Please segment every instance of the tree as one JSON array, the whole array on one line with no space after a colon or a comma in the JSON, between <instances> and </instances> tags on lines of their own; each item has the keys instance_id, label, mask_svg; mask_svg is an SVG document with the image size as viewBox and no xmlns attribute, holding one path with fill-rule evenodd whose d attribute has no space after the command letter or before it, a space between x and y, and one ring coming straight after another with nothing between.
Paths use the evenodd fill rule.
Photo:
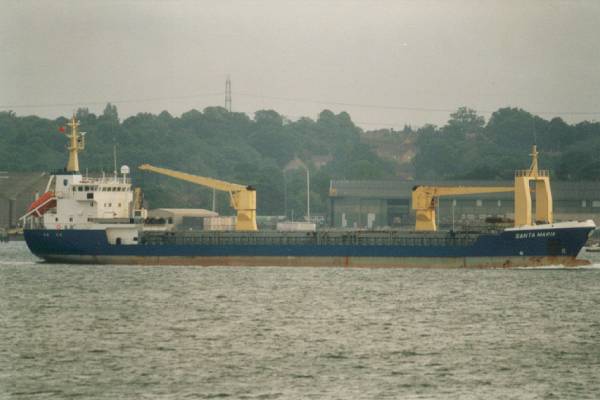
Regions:
<instances>
[{"instance_id":1,"label":"tree","mask_svg":"<svg viewBox=\"0 0 600 400\"><path fill-rule=\"evenodd\" d=\"M228 112L222 107L207 107L203 111L191 110L178 117L164 111L159 114L139 113L120 122L116 106L109 103L98 118L83 107L76 111L83 131L88 132L85 151L81 153L81 165L90 172L113 171L113 143L118 144L118 161L134 166L146 162L195 174L255 186L259 189L258 199L260 214L280 214L286 186L288 210L295 209L296 216L304 212L306 200L306 179L304 170L290 171L284 175L282 169L296 156L307 164L311 172L311 209L316 213L325 213L330 179L383 179L395 177L398 164L381 158L365 141L361 129L354 124L348 113L323 110L316 121L306 117L289 122L274 110L260 110L251 118L244 113ZM447 124L441 128L428 124L418 129L406 128L405 133L414 132L415 166L417 178L454 179L511 179L514 170L529 165L529 150L536 137L541 154L541 168L549 168L561 179L599 179L600 163L596 161L600 152L600 122L584 122L572 126L558 117L548 121L517 108L503 108L493 113L487 124L474 110L462 107L450 116ZM12 112L0 112L0 170L30 171L63 168L66 159L64 135L58 134L58 128L69 122L65 116L52 120L35 117L20 117ZM132 175L136 183L142 186L153 206L210 207L212 192L171 179L147 176L132 169ZM219 206L226 212L232 212L224 199Z\"/></svg>"},{"instance_id":2,"label":"tree","mask_svg":"<svg viewBox=\"0 0 600 400\"><path fill-rule=\"evenodd\" d=\"M283 126L283 117L274 110L260 110L255 112L255 121L258 126L264 127L275 128L279 128Z\"/></svg>"},{"instance_id":3,"label":"tree","mask_svg":"<svg viewBox=\"0 0 600 400\"><path fill-rule=\"evenodd\" d=\"M534 143L536 134L536 129L540 128L542 124L535 119L533 115L528 112L518 108L502 108L492 114L485 130L487 135L493 142L502 147L512 148L517 145L522 145L526 144L528 146Z\"/></svg>"},{"instance_id":4,"label":"tree","mask_svg":"<svg viewBox=\"0 0 600 400\"><path fill-rule=\"evenodd\" d=\"M115 124L119 124L119 118L117 108L116 106L111 104L112 103L107 103L106 107L105 107L102 115L101 118L106 121Z\"/></svg>"},{"instance_id":5,"label":"tree","mask_svg":"<svg viewBox=\"0 0 600 400\"><path fill-rule=\"evenodd\" d=\"M444 131L457 137L463 138L467 135L476 135L481 133L485 125L485 121L484 117L478 115L475 110L465 107L460 107L457 111L451 114L447 124L444 128Z\"/></svg>"}]
</instances>

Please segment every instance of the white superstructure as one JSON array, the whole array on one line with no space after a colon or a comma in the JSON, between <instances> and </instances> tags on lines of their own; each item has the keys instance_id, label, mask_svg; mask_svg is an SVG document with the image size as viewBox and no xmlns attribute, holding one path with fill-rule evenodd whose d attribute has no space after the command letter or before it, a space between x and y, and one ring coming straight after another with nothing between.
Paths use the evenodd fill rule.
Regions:
<instances>
[{"instance_id":1,"label":"white superstructure","mask_svg":"<svg viewBox=\"0 0 600 400\"><path fill-rule=\"evenodd\" d=\"M54 176L53 189L56 199L56 207L43 214L43 224L48 229L86 229L93 227L99 223L119 222L124 223L133 223L133 193L130 181L125 175L96 178L85 177L80 174L74 173L66 175L59 174Z\"/></svg>"},{"instance_id":2,"label":"white superstructure","mask_svg":"<svg viewBox=\"0 0 600 400\"><path fill-rule=\"evenodd\" d=\"M65 169L51 176L44 194L32 204L29 211L22 219L26 227L51 230L92 229L105 231L110 244L136 244L143 228L147 213L142 207L141 192L136 196L128 176L130 167L122 166L119 174L115 171L113 175L108 176L104 174L100 177L83 176L79 171L78 152L84 148L84 134L77 131L79 124L74 116L70 122L71 132L67 135L69 139L69 160Z\"/></svg>"}]
</instances>

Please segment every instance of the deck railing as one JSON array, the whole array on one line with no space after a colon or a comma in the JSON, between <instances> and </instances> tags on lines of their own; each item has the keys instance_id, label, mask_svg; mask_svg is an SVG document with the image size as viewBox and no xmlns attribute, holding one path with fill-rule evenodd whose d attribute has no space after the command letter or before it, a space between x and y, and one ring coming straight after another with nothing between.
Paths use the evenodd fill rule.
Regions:
<instances>
[{"instance_id":1,"label":"deck railing","mask_svg":"<svg viewBox=\"0 0 600 400\"><path fill-rule=\"evenodd\" d=\"M159 233L147 232L142 237L140 243L150 245L196 245L219 246L235 245L254 246L268 245L285 246L310 245L319 246L394 246L409 247L432 246L469 246L480 236L476 234L452 234L448 233L432 235L412 234L398 234L394 232L365 232L345 233L321 231L323 232L289 233L253 233L243 234L231 232L211 232L195 233L181 232Z\"/></svg>"},{"instance_id":2,"label":"deck railing","mask_svg":"<svg viewBox=\"0 0 600 400\"><path fill-rule=\"evenodd\" d=\"M534 175L530 170L526 169L527 170L516 170L515 173L515 177L531 176L535 176ZM549 170L538 170L537 175L538 176L545 177L549 177L550 175Z\"/></svg>"}]
</instances>

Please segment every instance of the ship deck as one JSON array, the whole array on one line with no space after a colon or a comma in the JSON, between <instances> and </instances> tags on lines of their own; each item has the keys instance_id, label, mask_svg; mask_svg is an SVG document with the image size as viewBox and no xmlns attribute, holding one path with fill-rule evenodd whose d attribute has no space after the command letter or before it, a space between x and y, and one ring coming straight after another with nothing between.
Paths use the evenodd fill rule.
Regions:
<instances>
[{"instance_id":1,"label":"ship deck","mask_svg":"<svg viewBox=\"0 0 600 400\"><path fill-rule=\"evenodd\" d=\"M471 246L483 232L431 232L425 233L406 231L356 231L322 230L314 232L293 232L271 231L245 232L219 231L200 231L146 232L140 237L141 244L158 245L286 245L321 245L325 246L340 245L373 246L373 245L390 246Z\"/></svg>"}]
</instances>

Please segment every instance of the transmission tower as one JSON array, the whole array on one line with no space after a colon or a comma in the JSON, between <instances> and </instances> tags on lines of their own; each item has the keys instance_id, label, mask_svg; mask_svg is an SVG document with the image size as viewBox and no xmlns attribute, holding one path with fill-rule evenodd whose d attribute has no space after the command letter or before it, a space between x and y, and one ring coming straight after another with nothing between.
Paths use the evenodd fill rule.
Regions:
<instances>
[{"instance_id":1,"label":"transmission tower","mask_svg":"<svg viewBox=\"0 0 600 400\"><path fill-rule=\"evenodd\" d=\"M229 76L228 74L226 82L225 99L225 109L226 109L230 112L232 111L232 107L231 88L231 81Z\"/></svg>"}]
</instances>

